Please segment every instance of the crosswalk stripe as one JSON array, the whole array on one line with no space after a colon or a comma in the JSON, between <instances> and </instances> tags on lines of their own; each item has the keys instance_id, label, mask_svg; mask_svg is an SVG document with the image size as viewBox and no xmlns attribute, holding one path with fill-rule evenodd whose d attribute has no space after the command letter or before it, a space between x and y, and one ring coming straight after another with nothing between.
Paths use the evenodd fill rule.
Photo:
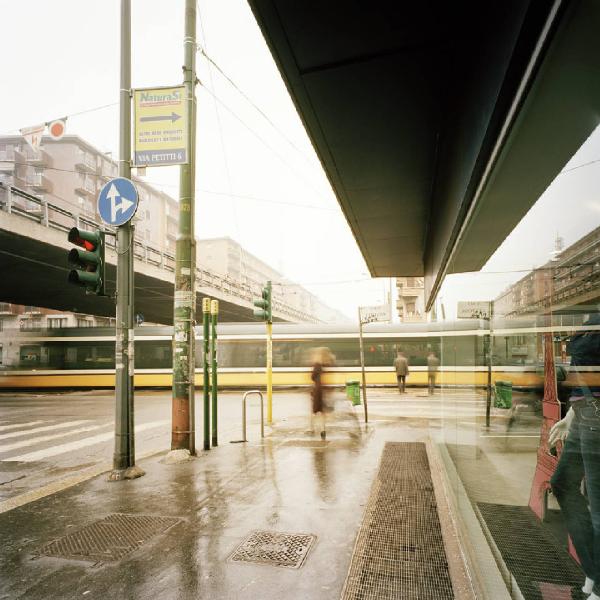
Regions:
<instances>
[{"instance_id":1,"label":"crosswalk stripe","mask_svg":"<svg viewBox=\"0 0 600 600\"><path fill-rule=\"evenodd\" d=\"M32 452L18 456L2 459L2 462L14 461L17 462L32 462L42 460L46 458L82 448L113 439L115 434L111 431L60 445L51 447L41 450ZM150 429L159 427L171 423L170 419L141 424L135 428L136 433Z\"/></svg>"},{"instance_id":2,"label":"crosswalk stripe","mask_svg":"<svg viewBox=\"0 0 600 600\"><path fill-rule=\"evenodd\" d=\"M104 423L106 424L88 426L48 435L34 437L9 444L0 444L0 452L8 452L20 448L30 446L60 438L67 436L83 433L99 429L110 425L110 423Z\"/></svg>"},{"instance_id":3,"label":"crosswalk stripe","mask_svg":"<svg viewBox=\"0 0 600 600\"><path fill-rule=\"evenodd\" d=\"M66 421L61 423L45 426L27 430L15 431L3 434L0 434L0 440L3 440L21 436L33 434L80 425L90 422L89 418L88 420Z\"/></svg>"},{"instance_id":4,"label":"crosswalk stripe","mask_svg":"<svg viewBox=\"0 0 600 600\"><path fill-rule=\"evenodd\" d=\"M5 430L18 428L27 427L35 425L46 422L44 421L33 421L33 422L13 424L7 425L0 425L0 431L5 431Z\"/></svg>"}]
</instances>

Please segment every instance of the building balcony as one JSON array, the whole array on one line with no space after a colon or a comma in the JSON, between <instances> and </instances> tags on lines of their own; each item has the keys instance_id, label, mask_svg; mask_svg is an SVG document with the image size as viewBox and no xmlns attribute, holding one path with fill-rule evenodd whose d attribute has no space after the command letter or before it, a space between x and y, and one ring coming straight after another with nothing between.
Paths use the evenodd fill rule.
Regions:
<instances>
[{"instance_id":1,"label":"building balcony","mask_svg":"<svg viewBox=\"0 0 600 600\"><path fill-rule=\"evenodd\" d=\"M414 313L412 314L405 314L402 318L402 322L405 323L419 323L424 321L425 319L424 315L422 315L418 313Z\"/></svg>"},{"instance_id":2,"label":"building balcony","mask_svg":"<svg viewBox=\"0 0 600 600\"><path fill-rule=\"evenodd\" d=\"M52 182L48 178L43 175L37 175L32 178L28 180L28 184L35 192L42 193L48 193L52 192Z\"/></svg>"},{"instance_id":3,"label":"building balcony","mask_svg":"<svg viewBox=\"0 0 600 600\"><path fill-rule=\"evenodd\" d=\"M16 309L12 304L8 303L0 302L0 314L3 315L14 315L18 314Z\"/></svg>"},{"instance_id":4,"label":"building balcony","mask_svg":"<svg viewBox=\"0 0 600 600\"><path fill-rule=\"evenodd\" d=\"M402 286L397 286L398 296L418 296L424 294L424 286L414 286L400 285Z\"/></svg>"},{"instance_id":5,"label":"building balcony","mask_svg":"<svg viewBox=\"0 0 600 600\"><path fill-rule=\"evenodd\" d=\"M41 167L48 167L52 165L52 160L49 154L43 149L39 148L37 152L33 152L31 155L27 156L27 163L34 166Z\"/></svg>"},{"instance_id":6,"label":"building balcony","mask_svg":"<svg viewBox=\"0 0 600 600\"><path fill-rule=\"evenodd\" d=\"M96 173L97 169L97 162L95 157L90 154L79 152L75 160L75 168L81 171L88 173Z\"/></svg>"},{"instance_id":7,"label":"building balcony","mask_svg":"<svg viewBox=\"0 0 600 600\"><path fill-rule=\"evenodd\" d=\"M0 157L0 172L5 173L12 173L15 169L15 165L14 161L8 160L2 160L2 157Z\"/></svg>"},{"instance_id":8,"label":"building balcony","mask_svg":"<svg viewBox=\"0 0 600 600\"><path fill-rule=\"evenodd\" d=\"M75 185L75 191L80 194L84 195L95 196L96 192L96 188L92 180L87 178L81 177L83 178L78 178L77 182Z\"/></svg>"}]
</instances>

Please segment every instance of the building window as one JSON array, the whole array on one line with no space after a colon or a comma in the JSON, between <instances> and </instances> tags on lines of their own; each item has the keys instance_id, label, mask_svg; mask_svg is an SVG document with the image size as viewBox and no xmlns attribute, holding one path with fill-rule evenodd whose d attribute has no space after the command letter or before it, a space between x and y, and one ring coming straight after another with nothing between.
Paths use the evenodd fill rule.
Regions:
<instances>
[{"instance_id":1,"label":"building window","mask_svg":"<svg viewBox=\"0 0 600 600\"><path fill-rule=\"evenodd\" d=\"M88 328L92 326L92 322L90 320L86 319L78 318L77 321L77 327L82 328Z\"/></svg>"},{"instance_id":2,"label":"building window","mask_svg":"<svg viewBox=\"0 0 600 600\"><path fill-rule=\"evenodd\" d=\"M10 303L8 303L0 302L0 313L5 312L3 313L10 312L11 312L11 307Z\"/></svg>"},{"instance_id":3,"label":"building window","mask_svg":"<svg viewBox=\"0 0 600 600\"><path fill-rule=\"evenodd\" d=\"M40 311L38 307L26 305L24 309L24 312L27 313L39 313Z\"/></svg>"},{"instance_id":4,"label":"building window","mask_svg":"<svg viewBox=\"0 0 600 600\"><path fill-rule=\"evenodd\" d=\"M3 319L0 319L0 332L4 331L3 330Z\"/></svg>"},{"instance_id":5,"label":"building window","mask_svg":"<svg viewBox=\"0 0 600 600\"><path fill-rule=\"evenodd\" d=\"M41 329L41 319L37 318L25 318L20 320L20 331L32 331Z\"/></svg>"},{"instance_id":6,"label":"building window","mask_svg":"<svg viewBox=\"0 0 600 600\"><path fill-rule=\"evenodd\" d=\"M66 328L67 326L67 318L65 317L49 317L48 320L48 327L51 329L57 329Z\"/></svg>"}]
</instances>

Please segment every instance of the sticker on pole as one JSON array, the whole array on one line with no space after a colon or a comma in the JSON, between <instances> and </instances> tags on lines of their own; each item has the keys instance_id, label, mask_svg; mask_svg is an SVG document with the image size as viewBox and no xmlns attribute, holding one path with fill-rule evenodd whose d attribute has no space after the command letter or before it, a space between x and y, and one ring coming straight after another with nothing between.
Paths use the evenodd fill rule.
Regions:
<instances>
[{"instance_id":1,"label":"sticker on pole","mask_svg":"<svg viewBox=\"0 0 600 600\"><path fill-rule=\"evenodd\" d=\"M103 221L107 224L113 226L119 226L123 225L132 219L138 207L138 194L134 185L129 179L123 178L115 178L106 183L102 189L98 197L97 206L98 213Z\"/></svg>"},{"instance_id":2,"label":"sticker on pole","mask_svg":"<svg viewBox=\"0 0 600 600\"><path fill-rule=\"evenodd\" d=\"M184 86L138 89L134 90L134 167L148 167L185 164L189 162L189 152L186 135L188 118Z\"/></svg>"}]
</instances>

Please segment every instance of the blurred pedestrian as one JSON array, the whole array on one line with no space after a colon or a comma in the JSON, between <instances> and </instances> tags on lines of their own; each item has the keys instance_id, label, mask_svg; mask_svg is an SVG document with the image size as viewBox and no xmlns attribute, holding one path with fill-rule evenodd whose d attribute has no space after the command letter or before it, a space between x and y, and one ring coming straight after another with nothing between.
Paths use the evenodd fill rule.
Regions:
<instances>
[{"instance_id":1,"label":"blurred pedestrian","mask_svg":"<svg viewBox=\"0 0 600 600\"><path fill-rule=\"evenodd\" d=\"M312 358L312 367L311 378L312 382L311 397L312 403L311 426L311 431L315 432L315 421L319 424L320 435L322 439L326 439L326 429L325 427L326 413L329 409L325 397L322 382L322 376L324 368L333 364L334 359L328 348L314 348Z\"/></svg>"},{"instance_id":2,"label":"blurred pedestrian","mask_svg":"<svg viewBox=\"0 0 600 600\"><path fill-rule=\"evenodd\" d=\"M401 394L406 392L405 391L406 378L409 373L409 369L408 360L403 352L399 352L394 362L394 367L395 367L399 391Z\"/></svg>"},{"instance_id":3,"label":"blurred pedestrian","mask_svg":"<svg viewBox=\"0 0 600 600\"><path fill-rule=\"evenodd\" d=\"M428 377L428 391L429 395L433 395L435 391L436 380L440 362L434 352L430 352L427 357Z\"/></svg>"}]
</instances>

